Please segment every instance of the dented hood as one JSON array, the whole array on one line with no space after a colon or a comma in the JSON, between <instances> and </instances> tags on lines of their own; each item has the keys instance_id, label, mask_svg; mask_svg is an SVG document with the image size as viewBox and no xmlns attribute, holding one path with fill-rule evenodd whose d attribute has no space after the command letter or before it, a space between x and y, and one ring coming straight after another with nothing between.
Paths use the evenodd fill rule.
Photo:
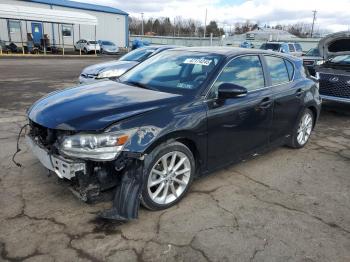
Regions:
<instances>
[{"instance_id":1,"label":"dented hood","mask_svg":"<svg viewBox=\"0 0 350 262\"><path fill-rule=\"evenodd\" d=\"M339 55L345 55L350 54L350 32L348 31L342 31L344 32L340 32L328 35L320 40L318 47L321 57L322 57L326 60L332 57Z\"/></svg>"},{"instance_id":2,"label":"dented hood","mask_svg":"<svg viewBox=\"0 0 350 262\"><path fill-rule=\"evenodd\" d=\"M168 105L173 101L180 97L179 95L151 90L128 85L112 81L102 81L88 85L84 85L52 93L36 102L28 111L28 116L30 120L47 128L65 130L84 131L101 130L120 120L161 108Z\"/></svg>"}]
</instances>

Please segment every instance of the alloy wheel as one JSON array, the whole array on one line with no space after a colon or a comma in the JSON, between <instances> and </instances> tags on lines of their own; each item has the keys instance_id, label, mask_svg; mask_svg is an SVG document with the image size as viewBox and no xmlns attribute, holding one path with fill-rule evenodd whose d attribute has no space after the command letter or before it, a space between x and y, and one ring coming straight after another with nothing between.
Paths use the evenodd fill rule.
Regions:
<instances>
[{"instance_id":1,"label":"alloy wheel","mask_svg":"<svg viewBox=\"0 0 350 262\"><path fill-rule=\"evenodd\" d=\"M174 201L180 197L186 189L188 185L190 180L191 170L191 166L189 158L183 153L179 151L173 151L164 155L157 160L155 164L152 168L148 177L147 187L150 198L156 203L162 205L166 205Z\"/></svg>"},{"instance_id":2,"label":"alloy wheel","mask_svg":"<svg viewBox=\"0 0 350 262\"><path fill-rule=\"evenodd\" d=\"M305 145L308 140L310 136L312 130L313 122L313 116L308 112L306 112L301 119L299 125L297 132L297 140L300 145Z\"/></svg>"}]
</instances>

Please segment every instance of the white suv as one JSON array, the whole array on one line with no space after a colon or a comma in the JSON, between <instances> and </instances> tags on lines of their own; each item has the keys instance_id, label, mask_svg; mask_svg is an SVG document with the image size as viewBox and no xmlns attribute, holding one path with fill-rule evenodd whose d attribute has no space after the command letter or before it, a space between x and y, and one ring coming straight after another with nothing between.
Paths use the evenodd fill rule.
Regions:
<instances>
[{"instance_id":1,"label":"white suv","mask_svg":"<svg viewBox=\"0 0 350 262\"><path fill-rule=\"evenodd\" d=\"M100 46L97 41L81 39L79 41L78 40L74 46L75 51L81 50L85 53L87 54L91 52L95 52L96 49L96 52L100 52Z\"/></svg>"}]
</instances>

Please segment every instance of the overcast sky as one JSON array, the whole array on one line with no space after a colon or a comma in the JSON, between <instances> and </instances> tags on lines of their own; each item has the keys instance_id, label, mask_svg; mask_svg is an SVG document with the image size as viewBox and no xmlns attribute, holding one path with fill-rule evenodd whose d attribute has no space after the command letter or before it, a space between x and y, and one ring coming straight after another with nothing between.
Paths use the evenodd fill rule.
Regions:
<instances>
[{"instance_id":1,"label":"overcast sky","mask_svg":"<svg viewBox=\"0 0 350 262\"><path fill-rule=\"evenodd\" d=\"M215 20L222 24L233 24L236 22L242 22L248 19L254 21L258 21L261 25L268 24L273 25L278 24L286 24L299 22L312 23L312 10L317 10L316 28L320 27L332 31L349 30L350 22L350 0L165 0L101 0L80 0L78 1L111 6L115 7L127 12L132 16L136 16L141 17L140 12L144 13L145 18L166 16L172 18L176 16L181 16L185 18L193 18L199 20L204 24L205 9L208 8L208 21Z\"/></svg>"}]
</instances>

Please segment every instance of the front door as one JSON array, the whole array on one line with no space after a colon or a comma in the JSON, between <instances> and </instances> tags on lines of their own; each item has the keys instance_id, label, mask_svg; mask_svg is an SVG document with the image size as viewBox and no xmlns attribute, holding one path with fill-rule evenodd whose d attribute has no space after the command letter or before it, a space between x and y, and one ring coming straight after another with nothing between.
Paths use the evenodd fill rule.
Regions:
<instances>
[{"instance_id":1,"label":"front door","mask_svg":"<svg viewBox=\"0 0 350 262\"><path fill-rule=\"evenodd\" d=\"M253 153L258 149L267 145L272 119L272 100L269 88L266 87L264 74L261 61L259 55L246 55L235 58L227 64L214 84L210 92L207 103L208 133L208 169L211 170L240 159L248 154ZM247 88L248 92L244 97L239 97L222 100L217 100L217 90L221 83L232 83Z\"/></svg>"},{"instance_id":2,"label":"front door","mask_svg":"<svg viewBox=\"0 0 350 262\"><path fill-rule=\"evenodd\" d=\"M42 35L42 25L41 23L33 22L31 24L32 28L32 32L34 44L40 45L41 43L41 39L43 38Z\"/></svg>"}]
</instances>

